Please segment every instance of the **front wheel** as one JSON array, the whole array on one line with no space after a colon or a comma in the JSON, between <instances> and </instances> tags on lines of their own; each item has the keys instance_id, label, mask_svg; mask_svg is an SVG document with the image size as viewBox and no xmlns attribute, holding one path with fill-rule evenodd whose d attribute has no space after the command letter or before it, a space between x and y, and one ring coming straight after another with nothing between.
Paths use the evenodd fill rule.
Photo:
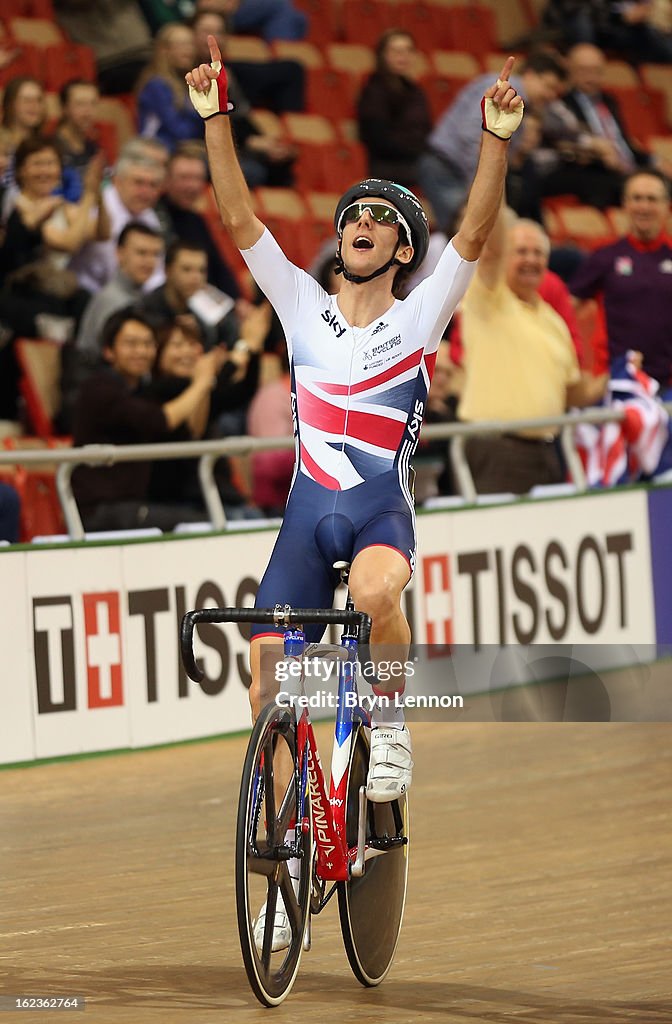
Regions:
<instances>
[{"instance_id":1,"label":"front wheel","mask_svg":"<svg viewBox=\"0 0 672 1024\"><path fill-rule=\"evenodd\" d=\"M250 984L257 998L266 1006L275 1006L283 1001L291 989L297 974L301 955L310 899L312 834L310 829L302 832L300 820L295 830L299 800L300 773L296 771L296 721L294 711L270 703L261 713L252 732L243 769L238 810L236 845L236 893L238 928L243 959ZM275 911L281 896L292 933L288 946L276 952L272 951ZM288 862L288 843L295 843L295 834L298 838L299 878L294 883L290 876ZM265 903L266 907L265 927L258 937L261 949L255 943L255 923ZM306 801L305 813L310 823L310 801Z\"/></svg>"},{"instance_id":2,"label":"front wheel","mask_svg":"<svg viewBox=\"0 0 672 1024\"><path fill-rule=\"evenodd\" d=\"M347 958L357 979L365 986L376 986L383 980L392 965L401 928L407 890L409 820L406 795L399 800L380 804L367 801L366 844L384 837L405 837L407 841L367 859L363 876L338 883L339 915ZM369 760L369 743L363 729L359 728L352 747L349 773L346 816L347 843L350 850L357 845L360 787L366 785Z\"/></svg>"}]
</instances>

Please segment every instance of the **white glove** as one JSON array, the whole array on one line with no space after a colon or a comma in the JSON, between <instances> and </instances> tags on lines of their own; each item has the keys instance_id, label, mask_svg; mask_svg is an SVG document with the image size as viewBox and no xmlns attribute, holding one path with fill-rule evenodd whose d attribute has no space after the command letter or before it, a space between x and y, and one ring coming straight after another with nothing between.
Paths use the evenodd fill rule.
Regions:
<instances>
[{"instance_id":1,"label":"white glove","mask_svg":"<svg viewBox=\"0 0 672 1024\"><path fill-rule=\"evenodd\" d=\"M228 100L228 82L226 72L222 67L221 61L213 61L211 65L212 69L218 72L217 78L212 79L209 90L205 92L200 92L189 85L189 96L194 107L204 120L219 114L227 114L235 108Z\"/></svg>"},{"instance_id":2,"label":"white glove","mask_svg":"<svg viewBox=\"0 0 672 1024\"><path fill-rule=\"evenodd\" d=\"M508 140L522 122L524 106L523 101L513 109L504 111L490 98L484 97L481 104L482 112L482 124L483 130L487 131L501 139ZM506 84L499 79L496 84L501 87Z\"/></svg>"}]
</instances>

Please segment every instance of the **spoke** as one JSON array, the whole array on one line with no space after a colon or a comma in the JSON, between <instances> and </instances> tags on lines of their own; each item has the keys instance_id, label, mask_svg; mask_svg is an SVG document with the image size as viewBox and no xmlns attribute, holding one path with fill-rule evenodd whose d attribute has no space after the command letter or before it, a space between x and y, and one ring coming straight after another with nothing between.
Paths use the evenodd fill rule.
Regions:
<instances>
[{"instance_id":1,"label":"spoke","mask_svg":"<svg viewBox=\"0 0 672 1024\"><path fill-rule=\"evenodd\" d=\"M266 834L271 845L275 842L275 804L274 783L273 760L273 735L269 734L267 742L264 748L264 775L266 826Z\"/></svg>"},{"instance_id":2,"label":"spoke","mask_svg":"<svg viewBox=\"0 0 672 1024\"><path fill-rule=\"evenodd\" d=\"M247 861L247 867L248 873L268 877L270 877L277 866L277 862L269 858L258 857L248 854Z\"/></svg>"},{"instance_id":3,"label":"spoke","mask_svg":"<svg viewBox=\"0 0 672 1024\"><path fill-rule=\"evenodd\" d=\"M293 936L299 934L301 926L301 913L296 894L292 882L287 865L284 864L281 871L280 880L280 890L282 894L287 914L290 921Z\"/></svg>"},{"instance_id":4,"label":"spoke","mask_svg":"<svg viewBox=\"0 0 672 1024\"><path fill-rule=\"evenodd\" d=\"M297 811L296 790L294 776L292 775L282 800L278 816L278 834L282 842L284 842L284 838L288 829L290 820L296 817Z\"/></svg>"},{"instance_id":5,"label":"spoke","mask_svg":"<svg viewBox=\"0 0 672 1024\"><path fill-rule=\"evenodd\" d=\"M272 951L272 944L274 929L278 889L278 885L269 879L269 884L266 905L266 911L264 925L264 934L262 952L262 959L264 963L270 963L270 959Z\"/></svg>"}]
</instances>

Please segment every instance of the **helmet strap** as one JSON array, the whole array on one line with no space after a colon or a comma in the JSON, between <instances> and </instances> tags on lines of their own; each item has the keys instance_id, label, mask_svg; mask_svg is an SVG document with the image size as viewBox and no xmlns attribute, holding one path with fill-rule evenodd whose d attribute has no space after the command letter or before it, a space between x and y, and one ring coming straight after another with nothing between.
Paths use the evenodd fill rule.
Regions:
<instances>
[{"instance_id":1,"label":"helmet strap","mask_svg":"<svg viewBox=\"0 0 672 1024\"><path fill-rule=\"evenodd\" d=\"M395 263L399 266L404 266L396 260L396 254L400 244L400 239L398 239L393 253L389 260L382 266L367 276L353 274L347 269L343 260L341 251L342 243L342 236L339 240L338 248L336 254L336 260L335 275L342 274L345 280L357 284L365 283L378 277L386 273Z\"/></svg>"}]
</instances>

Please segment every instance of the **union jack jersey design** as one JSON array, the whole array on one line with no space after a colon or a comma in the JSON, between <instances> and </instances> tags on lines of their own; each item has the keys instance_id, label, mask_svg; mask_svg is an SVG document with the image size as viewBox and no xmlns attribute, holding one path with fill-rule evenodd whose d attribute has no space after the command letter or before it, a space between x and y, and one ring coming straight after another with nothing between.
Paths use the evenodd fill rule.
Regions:
<instances>
[{"instance_id":1,"label":"union jack jersey design","mask_svg":"<svg viewBox=\"0 0 672 1024\"><path fill-rule=\"evenodd\" d=\"M268 229L253 247L242 252L251 273L279 315L287 341L291 367L293 415L297 457L295 469L329 490L342 492L380 475L397 469L402 490L407 493L410 462L418 441L437 350L444 331L473 274L476 264L464 261L449 243L432 275L421 282L405 300L395 300L389 310L366 327L350 327L340 311L336 296L329 296L316 281L286 258Z\"/></svg>"}]
</instances>

